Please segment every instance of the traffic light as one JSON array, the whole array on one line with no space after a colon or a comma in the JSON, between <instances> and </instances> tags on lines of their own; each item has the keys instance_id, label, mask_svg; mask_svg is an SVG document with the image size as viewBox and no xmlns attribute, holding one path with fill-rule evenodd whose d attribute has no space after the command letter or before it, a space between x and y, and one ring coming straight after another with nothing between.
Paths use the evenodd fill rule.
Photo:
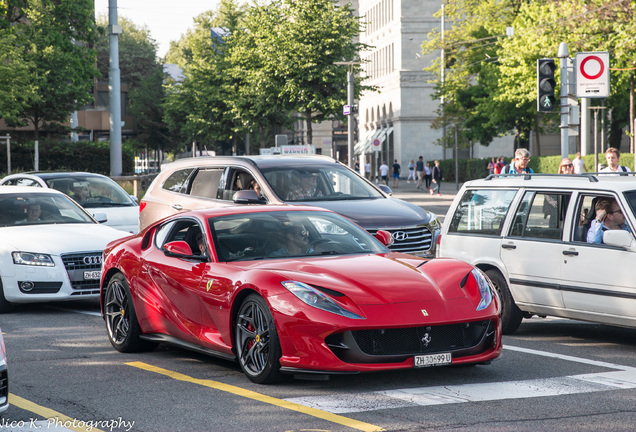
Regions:
<instances>
[{"instance_id":1,"label":"traffic light","mask_svg":"<svg viewBox=\"0 0 636 432\"><path fill-rule=\"evenodd\" d=\"M537 59L537 112L553 112L557 111L557 100L555 96L556 83L554 75L556 67L554 59Z\"/></svg>"}]
</instances>

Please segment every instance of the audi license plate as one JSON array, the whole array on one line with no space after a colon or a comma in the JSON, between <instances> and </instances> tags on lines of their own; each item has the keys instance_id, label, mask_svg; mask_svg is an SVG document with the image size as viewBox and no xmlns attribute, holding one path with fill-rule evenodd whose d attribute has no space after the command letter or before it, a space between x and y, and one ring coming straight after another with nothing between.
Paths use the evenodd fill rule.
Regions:
<instances>
[{"instance_id":1,"label":"audi license plate","mask_svg":"<svg viewBox=\"0 0 636 432\"><path fill-rule=\"evenodd\" d=\"M101 278L101 271L84 271L84 280L97 280Z\"/></svg>"},{"instance_id":2,"label":"audi license plate","mask_svg":"<svg viewBox=\"0 0 636 432\"><path fill-rule=\"evenodd\" d=\"M437 354L427 355L414 356L414 367L416 368L436 366L447 365L452 363L452 357L451 353L441 353Z\"/></svg>"}]
</instances>

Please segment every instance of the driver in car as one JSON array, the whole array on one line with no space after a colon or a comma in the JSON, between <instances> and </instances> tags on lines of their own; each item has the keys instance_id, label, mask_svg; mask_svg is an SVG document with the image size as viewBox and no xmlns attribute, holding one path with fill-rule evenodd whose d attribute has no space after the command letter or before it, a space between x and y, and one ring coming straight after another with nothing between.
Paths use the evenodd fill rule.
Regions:
<instances>
[{"instance_id":1,"label":"driver in car","mask_svg":"<svg viewBox=\"0 0 636 432\"><path fill-rule=\"evenodd\" d=\"M300 172L300 185L296 188L288 193L286 197L287 200L300 200L308 198L320 197L324 196L321 190L317 188L317 176L310 172Z\"/></svg>"},{"instance_id":2,"label":"driver in car","mask_svg":"<svg viewBox=\"0 0 636 432\"><path fill-rule=\"evenodd\" d=\"M73 185L73 189L72 190L74 199L79 202L83 202L87 201L90 197L90 193L88 185L85 183L78 183Z\"/></svg>"},{"instance_id":3,"label":"driver in car","mask_svg":"<svg viewBox=\"0 0 636 432\"><path fill-rule=\"evenodd\" d=\"M310 254L314 252L314 250L309 241L309 233L303 225L295 225L287 222L283 227L283 246L279 249L271 253L270 256L293 256Z\"/></svg>"}]
</instances>

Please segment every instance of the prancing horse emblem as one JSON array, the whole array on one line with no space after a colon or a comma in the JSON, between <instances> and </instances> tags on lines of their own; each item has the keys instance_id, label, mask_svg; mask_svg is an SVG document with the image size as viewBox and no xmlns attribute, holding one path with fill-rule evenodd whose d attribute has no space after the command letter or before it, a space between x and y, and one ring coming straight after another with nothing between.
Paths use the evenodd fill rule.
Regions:
<instances>
[{"instance_id":1,"label":"prancing horse emblem","mask_svg":"<svg viewBox=\"0 0 636 432\"><path fill-rule=\"evenodd\" d=\"M429 333L425 333L421 341L423 343L424 347L427 347L430 343L432 339Z\"/></svg>"},{"instance_id":2,"label":"prancing horse emblem","mask_svg":"<svg viewBox=\"0 0 636 432\"><path fill-rule=\"evenodd\" d=\"M429 316L428 312L424 309L421 310L421 311L424 316Z\"/></svg>"}]
</instances>

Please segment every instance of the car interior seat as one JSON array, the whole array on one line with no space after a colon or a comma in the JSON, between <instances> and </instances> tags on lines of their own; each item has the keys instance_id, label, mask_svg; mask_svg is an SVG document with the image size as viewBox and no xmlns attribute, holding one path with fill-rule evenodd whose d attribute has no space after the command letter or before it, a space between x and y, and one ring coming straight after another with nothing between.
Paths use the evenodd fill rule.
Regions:
<instances>
[{"instance_id":1,"label":"car interior seat","mask_svg":"<svg viewBox=\"0 0 636 432\"><path fill-rule=\"evenodd\" d=\"M189 245L193 255L202 255L197 241L197 235L201 233L201 229L197 225L193 225L189 227L186 233L185 240Z\"/></svg>"},{"instance_id":2,"label":"car interior seat","mask_svg":"<svg viewBox=\"0 0 636 432\"><path fill-rule=\"evenodd\" d=\"M591 222L595 219L596 215L596 211L595 209L598 197L592 198L591 208L587 209L587 214L584 213L585 208L581 208L581 223L578 228L576 236L576 240L583 242L587 242L587 233L591 226Z\"/></svg>"}]
</instances>

